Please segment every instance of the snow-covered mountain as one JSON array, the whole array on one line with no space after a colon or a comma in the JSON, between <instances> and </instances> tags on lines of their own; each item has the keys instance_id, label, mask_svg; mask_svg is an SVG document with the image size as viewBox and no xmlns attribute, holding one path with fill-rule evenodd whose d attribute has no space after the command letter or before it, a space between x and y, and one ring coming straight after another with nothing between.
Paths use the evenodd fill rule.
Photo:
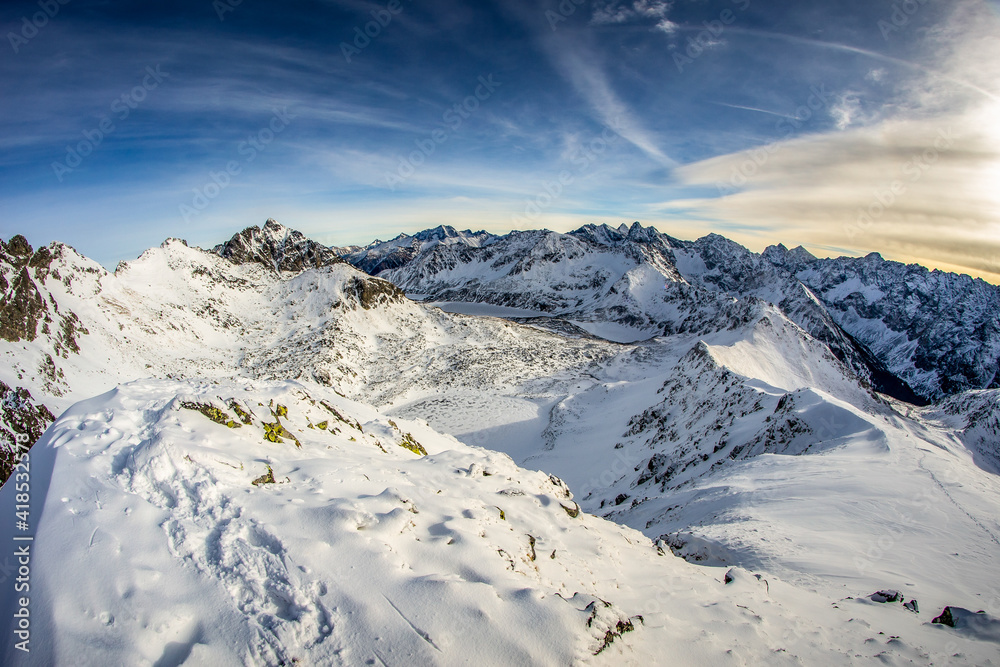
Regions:
<instances>
[{"instance_id":1,"label":"snow-covered mountain","mask_svg":"<svg viewBox=\"0 0 1000 667\"><path fill-rule=\"evenodd\" d=\"M3 298L4 336L0 348L6 362L0 369L0 381L58 414L78 400L106 391L123 381L145 377L178 377L302 379L337 387L343 392L374 403L415 386L470 385L477 389L520 388L519 380L590 363L594 358L614 354L616 347L599 341L573 340L503 321L451 315L411 302L392 283L366 275L337 259L306 270L282 268L301 266L307 257L322 258L311 242L271 221L261 230L251 227L210 253L173 238L132 262L123 262L112 274L64 244L54 243L35 252L18 236L10 242L0 275L8 286Z\"/></svg>"},{"instance_id":2,"label":"snow-covered mountain","mask_svg":"<svg viewBox=\"0 0 1000 667\"><path fill-rule=\"evenodd\" d=\"M497 237L484 231L474 232L470 230L458 231L446 224L432 229L422 231L411 236L404 233L389 241L384 242L376 240L367 246L334 249L348 261L369 274L376 275L381 272L406 265L422 252L437 245L453 246L457 251L464 247L477 248L494 241Z\"/></svg>"},{"instance_id":3,"label":"snow-covered mountain","mask_svg":"<svg viewBox=\"0 0 1000 667\"><path fill-rule=\"evenodd\" d=\"M831 315L841 326L875 353L893 373L904 379L923 396L934 399L969 389L1000 388L1000 288L980 279L884 260L877 252L862 258L814 259L806 254L786 251L780 246L767 249L764 254L769 260L793 273L823 301Z\"/></svg>"},{"instance_id":4,"label":"snow-covered mountain","mask_svg":"<svg viewBox=\"0 0 1000 667\"><path fill-rule=\"evenodd\" d=\"M630 227L586 226L567 234L542 231L514 232L479 245L430 244L396 257L388 266L373 262L392 247L378 243L344 257L351 263L397 284L405 291L438 302L475 302L529 310L566 319L606 337L619 340L687 332L707 333L723 327L730 303L763 301L780 307L790 319L824 343L864 380L883 392L910 402L931 401L962 390L1000 386L1000 289L981 280L884 261L879 258L819 260L800 247L792 251L776 245L759 255L715 233L693 242L682 241L635 223Z\"/></svg>"},{"instance_id":5,"label":"snow-covered mountain","mask_svg":"<svg viewBox=\"0 0 1000 667\"><path fill-rule=\"evenodd\" d=\"M1000 520L998 390L973 390L921 408L875 392L877 364L799 273L714 235L689 244L641 227L586 227L569 235L527 231L500 238L443 228L396 241L413 258L372 278L297 233L270 220L207 252L173 238L110 273L61 243L33 251L21 237L3 245L2 431L12 463L19 438L40 443L32 449L33 613L37 665L87 660L96 664L270 664L663 663L663 645L680 664L755 663L947 663L957 654L972 664L991 664L1000 642ZM16 537L17 476L0 491L0 540ZM403 295L425 290L439 301L477 301L486 316L452 313ZM948 605L953 628L930 623ZM18 599L6 589L0 601L13 616ZM20 656L6 632L5 664ZM412 266L416 283L399 278Z\"/></svg>"}]
</instances>

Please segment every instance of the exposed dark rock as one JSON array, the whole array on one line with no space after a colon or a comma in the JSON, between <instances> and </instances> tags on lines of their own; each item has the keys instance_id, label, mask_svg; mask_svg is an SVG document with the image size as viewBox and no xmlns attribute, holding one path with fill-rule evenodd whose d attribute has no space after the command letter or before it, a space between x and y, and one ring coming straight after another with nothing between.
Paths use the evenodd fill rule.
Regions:
<instances>
[{"instance_id":1,"label":"exposed dark rock","mask_svg":"<svg viewBox=\"0 0 1000 667\"><path fill-rule=\"evenodd\" d=\"M14 235L6 244L0 239L0 260L8 262L16 268L24 267L28 262L34 250L23 235Z\"/></svg>"},{"instance_id":2,"label":"exposed dark rock","mask_svg":"<svg viewBox=\"0 0 1000 667\"><path fill-rule=\"evenodd\" d=\"M0 338L13 342L24 340L31 341L35 339L39 322L44 318L46 307L44 302L29 274L26 266L22 266L15 276L8 290L0 298Z\"/></svg>"},{"instance_id":3,"label":"exposed dark rock","mask_svg":"<svg viewBox=\"0 0 1000 667\"><path fill-rule=\"evenodd\" d=\"M246 228L227 242L214 248L215 253L236 264L258 263L277 271L290 271L297 272L312 268L319 268L343 262L331 249L305 237L302 233L287 228L272 219L268 219L262 229L255 226Z\"/></svg>"},{"instance_id":4,"label":"exposed dark rock","mask_svg":"<svg viewBox=\"0 0 1000 667\"><path fill-rule=\"evenodd\" d=\"M375 278L367 278L355 277L348 280L344 288L345 293L354 296L363 308L367 310L383 304L401 301L405 299L404 293L390 282Z\"/></svg>"},{"instance_id":5,"label":"exposed dark rock","mask_svg":"<svg viewBox=\"0 0 1000 667\"><path fill-rule=\"evenodd\" d=\"M7 480L13 469L25 454L37 441L55 418L47 407L35 401L28 390L20 387L12 388L0 381L0 484Z\"/></svg>"},{"instance_id":6,"label":"exposed dark rock","mask_svg":"<svg viewBox=\"0 0 1000 667\"><path fill-rule=\"evenodd\" d=\"M952 613L952 609L950 606L946 606L941 614L933 619L932 620L932 624L942 624L954 628L956 624Z\"/></svg>"},{"instance_id":7,"label":"exposed dark rock","mask_svg":"<svg viewBox=\"0 0 1000 667\"><path fill-rule=\"evenodd\" d=\"M881 590L868 596L872 601L880 603L888 603L903 602L903 597L900 592L892 589L887 590Z\"/></svg>"}]
</instances>

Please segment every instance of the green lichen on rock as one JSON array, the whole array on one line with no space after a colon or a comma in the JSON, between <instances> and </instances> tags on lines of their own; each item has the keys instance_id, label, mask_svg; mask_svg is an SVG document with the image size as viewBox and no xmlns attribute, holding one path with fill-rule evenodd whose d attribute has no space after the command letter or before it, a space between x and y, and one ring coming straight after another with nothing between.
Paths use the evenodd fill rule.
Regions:
<instances>
[{"instance_id":1,"label":"green lichen on rock","mask_svg":"<svg viewBox=\"0 0 1000 667\"><path fill-rule=\"evenodd\" d=\"M618 621L614 629L607 630L601 644L593 655L598 655L614 642L616 638L620 637L625 633L634 631L635 627L631 619Z\"/></svg>"},{"instance_id":2,"label":"green lichen on rock","mask_svg":"<svg viewBox=\"0 0 1000 667\"><path fill-rule=\"evenodd\" d=\"M301 449L301 444L296 437L283 427L279 419L272 423L263 423L264 433L265 440L276 443L284 443L283 438L288 438L294 441L297 447Z\"/></svg>"},{"instance_id":3,"label":"green lichen on rock","mask_svg":"<svg viewBox=\"0 0 1000 667\"><path fill-rule=\"evenodd\" d=\"M324 401L320 400L320 405L334 416L337 420L358 431L363 433L363 430L359 422L355 420L351 420L343 415L335 408Z\"/></svg>"},{"instance_id":4,"label":"green lichen on rock","mask_svg":"<svg viewBox=\"0 0 1000 667\"><path fill-rule=\"evenodd\" d=\"M315 427L316 428L320 430L327 430L328 426L328 421L323 421L316 424Z\"/></svg>"},{"instance_id":5,"label":"green lichen on rock","mask_svg":"<svg viewBox=\"0 0 1000 667\"><path fill-rule=\"evenodd\" d=\"M286 406L278 404L275 409L274 413L276 417L288 417L288 411Z\"/></svg>"},{"instance_id":6,"label":"green lichen on rock","mask_svg":"<svg viewBox=\"0 0 1000 667\"><path fill-rule=\"evenodd\" d=\"M181 408L198 411L212 421L230 428L240 428L240 424L233 420L227 413L212 405L207 403L181 402Z\"/></svg>"},{"instance_id":7,"label":"green lichen on rock","mask_svg":"<svg viewBox=\"0 0 1000 667\"><path fill-rule=\"evenodd\" d=\"M616 638L622 637L624 634L635 630L634 619L644 624L643 616L639 615L626 618L620 615L611 603L598 599L602 605L598 606L597 601L593 601L584 609L590 613L586 623L587 627L597 629L603 626L605 630L604 635L600 639L600 643L593 654L598 655L610 646ZM611 618L607 619L610 614Z\"/></svg>"},{"instance_id":8,"label":"green lichen on rock","mask_svg":"<svg viewBox=\"0 0 1000 667\"><path fill-rule=\"evenodd\" d=\"M399 445L404 448L418 455L425 456L428 454L425 448L420 443L416 441L410 433L404 433L399 444Z\"/></svg>"},{"instance_id":9,"label":"green lichen on rock","mask_svg":"<svg viewBox=\"0 0 1000 667\"><path fill-rule=\"evenodd\" d=\"M265 484L276 484L272 469L268 464L267 469L267 473L259 477L252 481L252 485L259 486Z\"/></svg>"},{"instance_id":10,"label":"green lichen on rock","mask_svg":"<svg viewBox=\"0 0 1000 667\"><path fill-rule=\"evenodd\" d=\"M234 400L229 403L229 407L239 418L245 425L250 425L252 422L252 416L248 411L244 409Z\"/></svg>"},{"instance_id":11,"label":"green lichen on rock","mask_svg":"<svg viewBox=\"0 0 1000 667\"><path fill-rule=\"evenodd\" d=\"M579 515L581 510L578 504L573 501L573 507L568 507L560 502L560 506L567 514L571 518L577 518Z\"/></svg>"}]
</instances>

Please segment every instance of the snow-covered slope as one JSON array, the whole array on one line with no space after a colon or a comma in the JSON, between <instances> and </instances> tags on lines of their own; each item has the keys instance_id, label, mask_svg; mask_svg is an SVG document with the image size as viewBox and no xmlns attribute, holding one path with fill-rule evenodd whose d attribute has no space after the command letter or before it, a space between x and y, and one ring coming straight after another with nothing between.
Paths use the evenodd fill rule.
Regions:
<instances>
[{"instance_id":1,"label":"snow-covered slope","mask_svg":"<svg viewBox=\"0 0 1000 667\"><path fill-rule=\"evenodd\" d=\"M994 614L970 615L956 606L957 629L937 628L899 604L872 602L867 589L835 598L741 569L694 566L657 547L637 532L579 512L566 487L556 478L518 468L505 456L462 445L418 422L391 420L322 388L293 383L135 382L74 406L57 421L31 454L30 530L14 526L15 488L0 489L0 540L29 534L30 598L29 654L18 651L17 619L0 635L4 664L256 664L716 664L823 664L943 662L953 655L978 665L995 658L998 622ZM4 618L13 619L23 605L15 595L0 597Z\"/></svg>"},{"instance_id":2,"label":"snow-covered slope","mask_svg":"<svg viewBox=\"0 0 1000 667\"><path fill-rule=\"evenodd\" d=\"M978 458L982 467L1000 475L1000 390L983 390L966 392L949 398L941 403L926 410L925 415L931 420L956 430L958 436Z\"/></svg>"}]
</instances>

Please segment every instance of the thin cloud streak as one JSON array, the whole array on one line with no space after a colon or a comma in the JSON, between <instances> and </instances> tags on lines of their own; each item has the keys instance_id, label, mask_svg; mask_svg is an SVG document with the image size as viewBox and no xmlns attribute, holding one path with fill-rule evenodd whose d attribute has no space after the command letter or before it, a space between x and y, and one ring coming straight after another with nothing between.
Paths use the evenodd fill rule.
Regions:
<instances>
[{"instance_id":1,"label":"thin cloud streak","mask_svg":"<svg viewBox=\"0 0 1000 667\"><path fill-rule=\"evenodd\" d=\"M743 110L762 113L777 117L798 121L799 119L795 116L781 113L759 108L735 104L716 102L710 102L710 104L739 110Z\"/></svg>"}]
</instances>

